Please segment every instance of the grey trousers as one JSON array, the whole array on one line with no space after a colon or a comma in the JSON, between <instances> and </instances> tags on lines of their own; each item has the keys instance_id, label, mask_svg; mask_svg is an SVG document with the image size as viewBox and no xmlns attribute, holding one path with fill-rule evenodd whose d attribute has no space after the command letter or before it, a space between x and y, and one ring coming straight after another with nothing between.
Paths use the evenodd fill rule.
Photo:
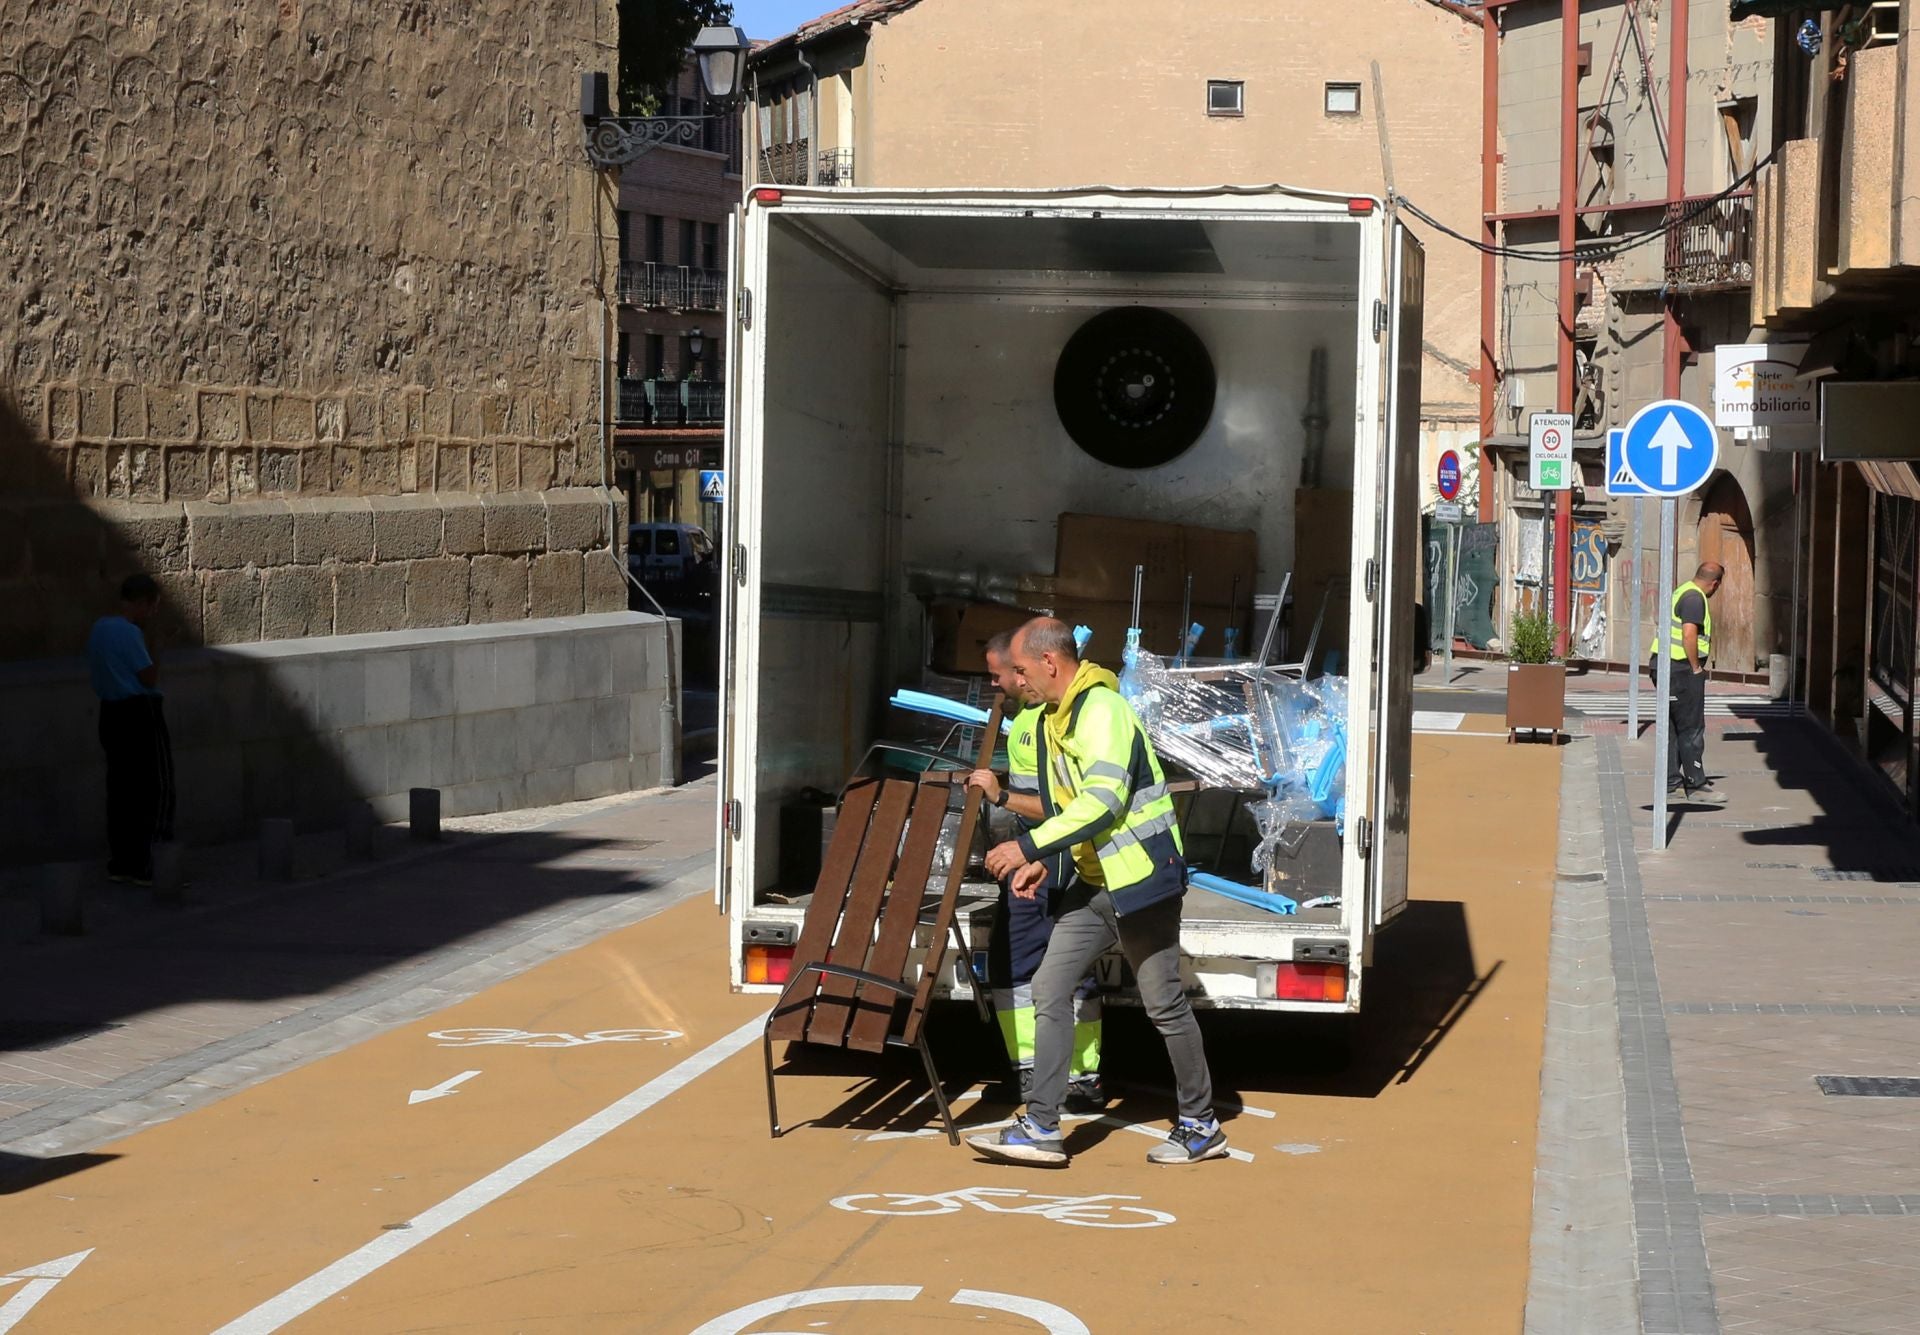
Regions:
<instances>
[{"instance_id":1,"label":"grey trousers","mask_svg":"<svg viewBox=\"0 0 1920 1335\"><path fill-rule=\"evenodd\" d=\"M1199 1025L1181 983L1178 964L1181 898L1173 898L1118 919L1106 890L1078 881L1061 894L1059 915L1032 986L1035 1011L1035 1063L1027 1113L1041 1129L1056 1129L1068 1082L1075 1026L1074 993L1099 956L1118 943L1137 980L1145 1010L1166 1043L1175 1075L1178 1109L1181 1116L1201 1120L1212 1115L1212 1086Z\"/></svg>"}]
</instances>

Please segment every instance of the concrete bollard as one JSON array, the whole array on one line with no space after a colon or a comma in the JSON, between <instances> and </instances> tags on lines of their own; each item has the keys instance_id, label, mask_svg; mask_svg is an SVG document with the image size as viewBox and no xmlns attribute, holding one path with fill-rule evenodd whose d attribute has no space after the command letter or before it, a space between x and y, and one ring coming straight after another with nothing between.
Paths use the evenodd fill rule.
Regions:
<instances>
[{"instance_id":1,"label":"concrete bollard","mask_svg":"<svg viewBox=\"0 0 1920 1335\"><path fill-rule=\"evenodd\" d=\"M91 863L49 863L44 869L40 892L40 921L42 930L50 934L77 936L84 933L84 903L86 889L98 875L98 869Z\"/></svg>"},{"instance_id":2,"label":"concrete bollard","mask_svg":"<svg viewBox=\"0 0 1920 1335\"><path fill-rule=\"evenodd\" d=\"M436 787L415 787L410 790L409 811L410 836L417 840L435 841L441 838L441 793Z\"/></svg>"},{"instance_id":3,"label":"concrete bollard","mask_svg":"<svg viewBox=\"0 0 1920 1335\"><path fill-rule=\"evenodd\" d=\"M268 818L261 821L258 850L258 872L260 879L272 881L291 881L294 876L294 822L286 818Z\"/></svg>"},{"instance_id":4,"label":"concrete bollard","mask_svg":"<svg viewBox=\"0 0 1920 1335\"><path fill-rule=\"evenodd\" d=\"M680 781L679 752L680 737L675 709L670 695L660 703L660 762L659 785L663 787L677 787Z\"/></svg>"},{"instance_id":5,"label":"concrete bollard","mask_svg":"<svg viewBox=\"0 0 1920 1335\"><path fill-rule=\"evenodd\" d=\"M184 903L186 883L184 846L177 842L167 841L154 844L152 853L154 870L153 899L157 905L176 906Z\"/></svg>"},{"instance_id":6,"label":"concrete bollard","mask_svg":"<svg viewBox=\"0 0 1920 1335\"><path fill-rule=\"evenodd\" d=\"M349 856L361 860L371 860L374 856L374 846L378 822L371 804L357 801L348 808L346 819L346 848Z\"/></svg>"}]
</instances>

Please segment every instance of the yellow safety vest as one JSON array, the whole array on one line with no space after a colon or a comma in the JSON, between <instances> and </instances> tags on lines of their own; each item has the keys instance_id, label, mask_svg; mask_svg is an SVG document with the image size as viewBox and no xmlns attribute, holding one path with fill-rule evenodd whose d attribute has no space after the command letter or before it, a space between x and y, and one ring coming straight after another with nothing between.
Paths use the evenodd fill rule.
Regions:
<instances>
[{"instance_id":1,"label":"yellow safety vest","mask_svg":"<svg viewBox=\"0 0 1920 1335\"><path fill-rule=\"evenodd\" d=\"M1023 851L1034 860L1071 849L1085 870L1096 868L1118 914L1125 915L1183 893L1187 884L1183 844L1164 772L1137 716L1119 692L1112 672L1084 663L1066 697L1047 716L1041 735L1040 777L1049 818L1020 839ZM1092 868L1082 854L1092 852Z\"/></svg>"},{"instance_id":2,"label":"yellow safety vest","mask_svg":"<svg viewBox=\"0 0 1920 1335\"><path fill-rule=\"evenodd\" d=\"M1710 655L1712 627L1710 601L1697 584L1690 580L1676 588L1672 599L1668 647L1670 658L1683 661L1686 657L1684 642L1684 625L1678 613L1681 597L1688 592L1700 593L1702 599L1704 620L1699 626L1697 637L1697 651L1703 663ZM1657 630L1646 651L1650 657L1659 654L1659 639Z\"/></svg>"},{"instance_id":3,"label":"yellow safety vest","mask_svg":"<svg viewBox=\"0 0 1920 1335\"><path fill-rule=\"evenodd\" d=\"M1044 709L1037 705L1022 709L1012 720L1007 746L1010 791L1023 794L1036 794L1040 793L1037 738L1043 725Z\"/></svg>"}]
</instances>

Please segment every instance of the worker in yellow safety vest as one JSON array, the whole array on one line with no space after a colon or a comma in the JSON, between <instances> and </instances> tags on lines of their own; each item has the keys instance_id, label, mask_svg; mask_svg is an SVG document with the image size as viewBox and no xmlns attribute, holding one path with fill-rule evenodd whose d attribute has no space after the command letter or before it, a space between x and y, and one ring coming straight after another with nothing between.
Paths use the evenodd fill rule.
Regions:
<instances>
[{"instance_id":1,"label":"worker in yellow safety vest","mask_svg":"<svg viewBox=\"0 0 1920 1335\"><path fill-rule=\"evenodd\" d=\"M987 955L987 980L1005 1046L1024 1102L1032 1085L1035 1016L1031 981L1044 956L1053 926L1052 907L1072 875L1070 859L1065 853L1056 856L1053 883L1046 892L1026 898L1011 894L1011 877L1000 878L1000 893ZM992 770L976 770L968 779L998 811L989 818L996 835L1014 839L1054 815L1040 786L1037 756L1045 709L1011 664L1011 632L1001 632L987 642L984 661L995 684L1009 700L1022 706L1012 721L1006 747L1008 771L1004 784ZM1074 1036L1066 1105L1069 1111L1098 1113L1107 1105L1099 1073L1102 1025L1100 992L1090 973L1075 992Z\"/></svg>"},{"instance_id":2,"label":"worker in yellow safety vest","mask_svg":"<svg viewBox=\"0 0 1920 1335\"><path fill-rule=\"evenodd\" d=\"M1672 736L1667 783L1670 796L1686 802L1717 806L1725 805L1728 797L1711 786L1704 769L1706 683L1711 650L1712 620L1709 602L1722 582L1723 568L1713 561L1700 563L1691 579L1674 590L1664 647L1658 629L1648 647L1648 668L1657 683L1658 656L1663 650L1671 660L1668 708Z\"/></svg>"},{"instance_id":3,"label":"worker in yellow safety vest","mask_svg":"<svg viewBox=\"0 0 1920 1335\"><path fill-rule=\"evenodd\" d=\"M1011 879L1013 896L1037 895L1057 873L1049 860L1071 850L1075 877L1057 897L1052 935L1033 983L1036 1066L1026 1112L996 1134L971 1137L968 1144L988 1157L1018 1163L1060 1166L1068 1161L1059 1123L1072 1046L1072 995L1098 957L1117 944L1137 982L1144 1010L1165 1041L1174 1072L1179 1115L1168 1138L1146 1156L1154 1164L1193 1163L1229 1153L1214 1108L1211 1081L1199 1027L1180 976L1180 923L1187 869L1168 784L1147 734L1108 670L1082 661L1066 624L1049 617L1028 622L1012 641L1012 665L1047 707L1036 747L1041 787L1054 814L1030 831L992 847L986 858L989 873Z\"/></svg>"}]
</instances>

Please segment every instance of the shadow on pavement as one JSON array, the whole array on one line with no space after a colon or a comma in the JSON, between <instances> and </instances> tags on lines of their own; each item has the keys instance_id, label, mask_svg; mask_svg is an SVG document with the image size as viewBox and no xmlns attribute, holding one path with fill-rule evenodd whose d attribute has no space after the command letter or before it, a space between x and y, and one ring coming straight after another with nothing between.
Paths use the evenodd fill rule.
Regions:
<instances>
[{"instance_id":1,"label":"shadow on pavement","mask_svg":"<svg viewBox=\"0 0 1920 1335\"><path fill-rule=\"evenodd\" d=\"M115 1160L121 1156L113 1154L80 1153L47 1158L41 1158L0 1151L0 1195L15 1194Z\"/></svg>"},{"instance_id":2,"label":"shadow on pavement","mask_svg":"<svg viewBox=\"0 0 1920 1335\"><path fill-rule=\"evenodd\" d=\"M1889 787L1816 722L1805 718L1753 718L1736 739L1752 742L1780 789L1804 791L1821 812L1800 823L1740 831L1742 841L1755 850L1767 849L1778 855L1819 853L1819 860L1808 869L1836 873L1838 879L1887 883L1920 882L1920 833ZM1717 819L1739 819L1737 805L1704 814ZM1717 767L1710 735L1706 769L1712 774Z\"/></svg>"}]
</instances>

